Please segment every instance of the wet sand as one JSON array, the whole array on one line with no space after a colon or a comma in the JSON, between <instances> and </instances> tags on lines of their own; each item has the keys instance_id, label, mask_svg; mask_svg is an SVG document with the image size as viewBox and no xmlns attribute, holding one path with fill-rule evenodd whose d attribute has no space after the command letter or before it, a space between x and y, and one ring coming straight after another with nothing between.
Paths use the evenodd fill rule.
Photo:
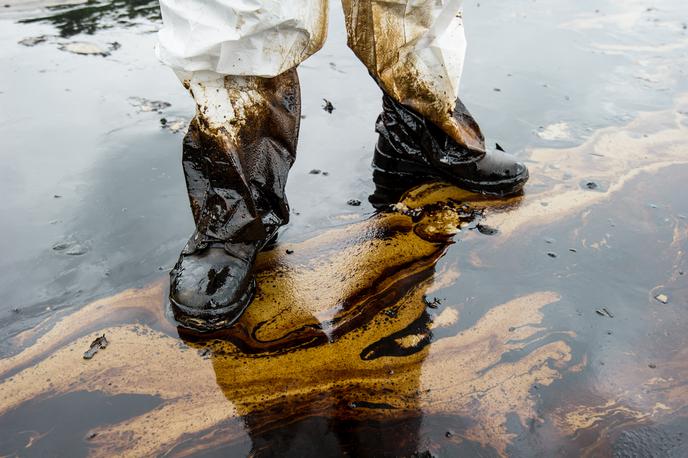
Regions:
<instances>
[{"instance_id":1,"label":"wet sand","mask_svg":"<svg viewBox=\"0 0 688 458\"><path fill-rule=\"evenodd\" d=\"M287 456L686 456L688 448L686 324L688 299L685 276L688 203L684 198L688 165L688 97L678 81L685 72L687 39L679 23L669 21L681 8L674 2L657 8L663 23L656 42L634 35L654 26L643 3L610 4L625 13L574 11L562 4L544 16L558 18L558 28L586 37L581 46L614 61L600 103L614 114L601 115L592 101L549 102L543 93L564 90L568 75L531 96L541 117L518 111L523 99L486 88L479 75L466 75L480 122L529 162L532 179L523 196L507 200L486 199L437 182L410 191L393 210L376 214L364 201L374 189L367 164L374 139L372 127L344 147L347 157L320 137L347 122L363 131L379 106L355 96L348 102L323 93L336 106L332 115L321 110L317 94L305 92L311 78L324 68L349 72L356 65L350 56L330 67L328 52L345 54L340 47L325 48L322 60L308 61L302 72L306 109L299 157L288 188L295 215L275 247L258 258L258 297L235 328L204 337L177 330L166 311L167 278L153 263L172 262L189 228L180 174L152 194L155 198L133 209L155 219L160 211L177 214L132 229L129 219L105 232L111 244L98 248L98 237L86 238L93 249L72 257L77 272L100 265L96 254L116 252L123 266L148 265L80 295L67 288L60 307L47 311L40 300L15 313L5 304L3 357L0 361L0 455L58 455ZM119 113L134 120L120 127L130 141L138 139L151 147L176 149L181 135L145 127L146 112ZM118 246L155 239L154 227L166 241L154 260L141 261ZM83 172L73 188L61 174L66 198L96 180ZM95 338L105 334L110 344L88 361L82 356ZM522 5L516 1L511 12L471 12L506 23ZM509 70L525 77L540 62L534 57ZM70 287L88 289L91 276L64 279ZM146 155L126 159L129 168L142 170ZM48 261L45 276L56 275L59 264ZM363 200L361 208L346 208L349 197ZM89 205L65 205L69 211L88 211ZM641 70L654 72L649 82L636 77ZM15 205L40 211L42 204L29 202ZM327 176L307 173L314 167L332 172ZM507 128L499 118L511 113L514 121ZM110 57L74 56L81 59L117 59L117 50ZM173 156L159 167L180 167ZM635 96L632 102L621 96L619 86ZM43 52L63 53L47 43ZM487 56L472 60L479 70ZM670 52L660 46L664 41L677 48ZM356 76L366 94L365 75ZM90 222L78 216L67 224ZM534 121L544 128L523 129ZM107 149L97 157L113 159ZM89 195L102 199L104 190ZM588 85L591 95L600 85Z\"/></svg>"}]
</instances>

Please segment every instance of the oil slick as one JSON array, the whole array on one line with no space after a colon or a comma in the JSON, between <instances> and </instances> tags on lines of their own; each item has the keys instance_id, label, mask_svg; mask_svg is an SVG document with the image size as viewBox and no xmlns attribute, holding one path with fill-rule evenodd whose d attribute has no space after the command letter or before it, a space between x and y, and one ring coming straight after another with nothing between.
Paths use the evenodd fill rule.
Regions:
<instances>
[{"instance_id":1,"label":"oil slick","mask_svg":"<svg viewBox=\"0 0 688 458\"><path fill-rule=\"evenodd\" d=\"M589 454L633 451L648 441L674 453L683 446L675 434L684 420L675 414L688 405L685 383L688 369L683 351L657 356L640 372L636 366L641 354L616 359L611 372L581 346L580 335L548 317L561 306L561 292L550 290L525 290L474 310L472 299L446 293L464 282L464 268L485 269L492 254L513 250L539 220L554 227L559 220L590 212L594 205L618 197L641 169L651 173L686 161L679 148L686 127L668 122L654 123L663 127L643 138L632 133L640 121L622 129L605 131L578 149L558 151L571 175L525 197L492 201L441 183L426 184L411 191L391 210L261 254L257 263L259 290L253 304L235 327L206 337L182 332L181 338L164 313L165 281L94 302L64 318L43 335L25 335L16 340L16 354L0 361L0 421L5 421L37 399L56 399L83 391L109 397L143 395L159 399L146 412L134 411L117 421L90 425L86 447L93 456L162 454L177 456L208 451L267 456L296 451L307 454L313 442L329 453L382 453L392 447L402 455L477 453L489 456L539 452L569 454L582 450ZM589 167L582 162L580 150L604 151L609 189L592 193L574 185ZM438 263L451 245L489 239L489 250L466 255L466 262ZM88 363L79 356L97 331L114 343ZM51 445L56 437L41 431L20 446ZM566 388L595 373L597 385L574 384L581 397L566 396ZM687 236L678 222L670 246L680 248ZM604 149L611 137L623 146L623 156ZM476 229L482 217L499 232L489 235ZM652 144L664 145L651 162L643 152ZM666 306L676 328L682 321L670 302ZM644 116L647 129L649 118L670 121L670 112ZM614 321L623 319L623 310L614 309ZM545 150L533 152L533 158L551 154ZM2 446L3 455L17 450ZM539 208L550 208L544 219Z\"/></svg>"}]
</instances>

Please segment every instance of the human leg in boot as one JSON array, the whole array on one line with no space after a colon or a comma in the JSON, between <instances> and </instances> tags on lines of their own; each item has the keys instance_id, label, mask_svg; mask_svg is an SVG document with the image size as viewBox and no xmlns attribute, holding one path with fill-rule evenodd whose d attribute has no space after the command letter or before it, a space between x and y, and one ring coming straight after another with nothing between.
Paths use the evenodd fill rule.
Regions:
<instances>
[{"instance_id":1,"label":"human leg in boot","mask_svg":"<svg viewBox=\"0 0 688 458\"><path fill-rule=\"evenodd\" d=\"M188 86L199 106L199 112L192 122L183 143L183 164L192 211L197 229L184 249L171 274L170 298L175 316L180 323L201 330L210 330L228 326L236 320L251 301L255 288L252 270L256 255L275 234L276 230L289 220L289 210L284 190L289 170L295 158L300 112L299 86L295 69L274 78L246 77L225 77L220 81L187 81ZM232 113L224 113L220 110L209 116L216 103L222 103L224 108L231 108Z\"/></svg>"},{"instance_id":2,"label":"human leg in boot","mask_svg":"<svg viewBox=\"0 0 688 458\"><path fill-rule=\"evenodd\" d=\"M486 152L483 134L478 125L457 96L466 47L461 8L462 0L447 0L440 2L432 0L389 2L377 0L343 0L348 36L348 44L364 64L383 91L383 110L376 125L379 136L373 163L378 185L401 190L419 182L430 180L448 181L470 191L501 196L515 194L521 190L528 178L527 167L512 156L501 152Z\"/></svg>"},{"instance_id":3,"label":"human leg in boot","mask_svg":"<svg viewBox=\"0 0 688 458\"><path fill-rule=\"evenodd\" d=\"M233 324L249 304L256 288L253 267L257 253L274 237L277 229L289 220L289 210L284 192L288 172L295 158L300 117L300 97L296 66L323 46L327 28L326 0L259 0L251 2L222 2L202 0L160 0L163 24L157 49L158 57L175 71L196 102L197 111L183 143L183 166L196 229L171 273L170 300L175 317L182 325L202 331L218 329Z\"/></svg>"}]
</instances>

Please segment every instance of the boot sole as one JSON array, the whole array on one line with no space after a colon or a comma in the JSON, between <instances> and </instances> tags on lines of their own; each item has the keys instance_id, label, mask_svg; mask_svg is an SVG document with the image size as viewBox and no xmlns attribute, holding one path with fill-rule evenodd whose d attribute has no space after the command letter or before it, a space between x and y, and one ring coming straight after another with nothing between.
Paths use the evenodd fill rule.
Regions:
<instances>
[{"instance_id":1,"label":"boot sole","mask_svg":"<svg viewBox=\"0 0 688 458\"><path fill-rule=\"evenodd\" d=\"M500 180L479 182L446 173L434 167L416 162L392 157L384 153L376 146L372 164L374 168L376 184L383 187L386 191L396 191L407 190L416 185L433 181L445 181L463 189L480 194L504 197L516 194L522 190L529 177L528 170L523 176Z\"/></svg>"},{"instance_id":2,"label":"boot sole","mask_svg":"<svg viewBox=\"0 0 688 458\"><path fill-rule=\"evenodd\" d=\"M170 303L174 318L181 326L195 331L204 332L211 332L220 330L228 327L232 325L241 317L252 301L255 295L256 289L256 282L253 278L251 283L239 300L234 303L222 308L206 310L200 310L188 307L175 301L170 297Z\"/></svg>"}]
</instances>

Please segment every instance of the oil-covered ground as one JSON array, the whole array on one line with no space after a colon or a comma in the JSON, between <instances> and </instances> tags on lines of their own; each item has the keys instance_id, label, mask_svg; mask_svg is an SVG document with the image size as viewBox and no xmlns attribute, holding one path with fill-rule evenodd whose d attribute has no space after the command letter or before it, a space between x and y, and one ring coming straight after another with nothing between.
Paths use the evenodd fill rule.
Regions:
<instances>
[{"instance_id":1,"label":"oil-covered ground","mask_svg":"<svg viewBox=\"0 0 688 458\"><path fill-rule=\"evenodd\" d=\"M345 44L342 14L333 2L328 45L300 67L304 106L298 159L287 184L293 219L273 248L259 257L257 298L237 326L204 338L179 331L166 313L167 273L193 228L180 163L182 136L194 106L171 72L155 61L153 46L159 21L156 1L57 1L5 0L0 12L0 196L0 456L544 456L688 456L688 264L688 5L684 0L474 1L465 3L469 50L461 95L490 141L528 161L532 176L523 196L507 200L487 199L438 182L413 189L391 210L377 213L367 200L375 190L370 164L381 94ZM100 335L109 343L87 360L82 356ZM324 98L335 106L331 113L323 110Z\"/></svg>"}]
</instances>

